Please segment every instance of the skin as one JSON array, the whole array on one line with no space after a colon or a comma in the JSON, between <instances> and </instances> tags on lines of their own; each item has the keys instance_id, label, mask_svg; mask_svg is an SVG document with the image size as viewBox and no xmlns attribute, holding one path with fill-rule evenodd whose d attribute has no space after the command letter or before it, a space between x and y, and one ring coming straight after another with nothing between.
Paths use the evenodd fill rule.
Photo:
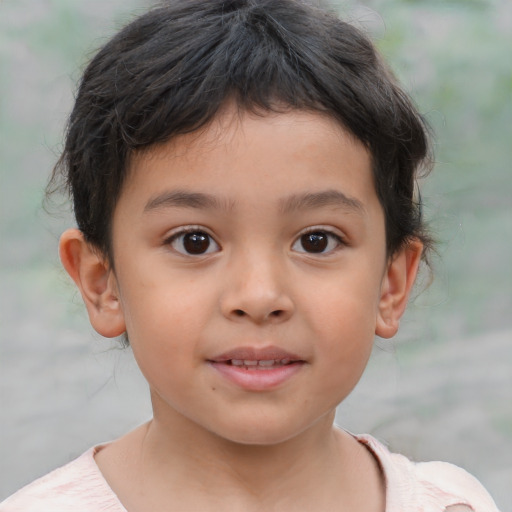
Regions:
<instances>
[{"instance_id":1,"label":"skin","mask_svg":"<svg viewBox=\"0 0 512 512\"><path fill-rule=\"evenodd\" d=\"M64 265L81 290L93 327L107 338L127 332L136 360L150 386L154 420L99 451L95 461L129 512L141 510L316 510L382 511L386 507L382 477L373 456L351 436L333 427L335 407L352 391L367 364L375 334L387 338L395 335L413 283L421 254L421 243L413 242L391 256L386 254L384 215L374 189L370 156L365 148L329 117L304 111L258 115L237 112L230 106L204 129L134 155L113 219L113 270L106 259L86 243L78 230L68 230L61 239L61 257ZM301 361L294 373L278 385L260 389L246 389L224 377L211 363L219 355L241 347L264 349L271 346L291 353ZM210 244L203 254L187 254L183 230L188 229L205 233ZM321 252L312 252L302 236L311 231L324 233L329 245ZM209 195L209 201L197 201L197 194Z\"/></svg>"}]
</instances>

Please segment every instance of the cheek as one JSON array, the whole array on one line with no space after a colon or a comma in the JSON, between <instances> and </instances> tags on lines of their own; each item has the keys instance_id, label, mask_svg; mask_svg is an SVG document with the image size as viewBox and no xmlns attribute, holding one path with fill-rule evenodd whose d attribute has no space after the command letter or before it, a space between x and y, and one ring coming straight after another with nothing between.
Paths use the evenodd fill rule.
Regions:
<instances>
[{"instance_id":1,"label":"cheek","mask_svg":"<svg viewBox=\"0 0 512 512\"><path fill-rule=\"evenodd\" d=\"M318 328L326 345L325 351L332 353L333 357L352 359L362 352L366 352L367 348L371 349L375 333L375 322L376 314L374 308L357 300L357 298L345 298L341 301L332 301L318 313Z\"/></svg>"},{"instance_id":2,"label":"cheek","mask_svg":"<svg viewBox=\"0 0 512 512\"><path fill-rule=\"evenodd\" d=\"M126 324L133 354L141 371L152 389L166 397L170 390L181 389L181 393L186 397L189 386L188 380L192 371L201 361L198 341L200 337L200 319L189 311L193 308L186 301L177 299L177 295L169 291L165 294L161 294L158 300L143 301L136 309L136 315L132 315L130 324Z\"/></svg>"},{"instance_id":3,"label":"cheek","mask_svg":"<svg viewBox=\"0 0 512 512\"><path fill-rule=\"evenodd\" d=\"M354 286L347 281L335 283L322 292L323 299L319 296L314 300L309 299L314 308L311 312L310 317L317 339L318 356L323 358L326 365L335 365L343 375L360 374L364 368L372 349L374 340L378 307L378 295L375 290L377 286Z\"/></svg>"},{"instance_id":4,"label":"cheek","mask_svg":"<svg viewBox=\"0 0 512 512\"><path fill-rule=\"evenodd\" d=\"M351 331L355 334L363 335L365 332L371 336L374 335L380 295L380 278L370 268L364 269L360 271L354 271L340 272L338 279L329 279L319 285L307 287L308 293L301 298L304 303L309 304L312 312L311 317L317 319L316 323L332 332L347 333Z\"/></svg>"},{"instance_id":5,"label":"cheek","mask_svg":"<svg viewBox=\"0 0 512 512\"><path fill-rule=\"evenodd\" d=\"M138 332L151 332L168 336L174 332L186 332L196 327L211 308L212 295L206 292L211 289L201 280L188 279L179 273L170 271L164 267L160 269L154 267L150 269L133 269L131 276L123 280L123 287L121 295L122 307L126 317L129 335L134 335Z\"/></svg>"},{"instance_id":6,"label":"cheek","mask_svg":"<svg viewBox=\"0 0 512 512\"><path fill-rule=\"evenodd\" d=\"M210 296L198 289L204 286L166 276L164 280L143 275L139 279L133 280L123 288L121 303L126 320L127 333L135 357L142 371L150 382L155 378L173 379L179 376L181 368L187 368L200 358L201 334L211 314L213 304Z\"/></svg>"}]
</instances>

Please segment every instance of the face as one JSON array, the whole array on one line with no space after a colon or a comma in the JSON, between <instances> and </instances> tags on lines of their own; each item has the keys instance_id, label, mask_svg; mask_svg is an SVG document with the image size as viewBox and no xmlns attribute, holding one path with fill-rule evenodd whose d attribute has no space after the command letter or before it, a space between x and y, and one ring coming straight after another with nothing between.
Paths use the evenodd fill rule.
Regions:
<instances>
[{"instance_id":1,"label":"face","mask_svg":"<svg viewBox=\"0 0 512 512\"><path fill-rule=\"evenodd\" d=\"M113 218L113 250L116 292L134 355L151 388L155 419L175 418L234 442L257 444L281 442L303 432L330 414L355 386L367 362L376 331L387 265L383 212L375 193L369 153L334 121L317 113L295 112L257 116L245 113L240 117L227 111L203 131L187 135L135 156Z\"/></svg>"}]
</instances>

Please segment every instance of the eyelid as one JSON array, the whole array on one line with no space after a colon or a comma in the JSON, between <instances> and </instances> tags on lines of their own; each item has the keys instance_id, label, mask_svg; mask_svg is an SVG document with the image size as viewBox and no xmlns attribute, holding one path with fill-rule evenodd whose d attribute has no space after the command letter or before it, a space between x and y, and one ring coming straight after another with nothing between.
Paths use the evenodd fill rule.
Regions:
<instances>
[{"instance_id":1,"label":"eyelid","mask_svg":"<svg viewBox=\"0 0 512 512\"><path fill-rule=\"evenodd\" d=\"M209 229L202 225L197 225L191 224L193 225L181 225L177 227L172 229L165 234L164 240L169 240L178 235L196 232L204 232L213 238L214 238Z\"/></svg>"},{"instance_id":2,"label":"eyelid","mask_svg":"<svg viewBox=\"0 0 512 512\"><path fill-rule=\"evenodd\" d=\"M298 252L310 255L321 256L325 256L337 251L341 247L345 247L349 245L344 234L339 230L331 226L316 225L304 229L298 233L294 240L292 244L292 250L295 245L301 238L303 236L311 233L320 232L324 233L331 237L335 238L338 243L337 247L326 252L318 252L318 253L303 251L296 251Z\"/></svg>"},{"instance_id":3,"label":"eyelid","mask_svg":"<svg viewBox=\"0 0 512 512\"><path fill-rule=\"evenodd\" d=\"M209 229L204 226L198 225L186 225L175 228L169 233L167 233L163 241L164 246L172 245L180 236L184 236L190 233L202 232L209 236L211 240L217 248L215 251L209 251L204 253L196 254L192 254L184 252L179 251L174 248L174 251L183 256L188 256L196 258L207 255L211 254L213 252L218 252L221 248L215 237L211 233Z\"/></svg>"},{"instance_id":4,"label":"eyelid","mask_svg":"<svg viewBox=\"0 0 512 512\"><path fill-rule=\"evenodd\" d=\"M303 235L315 232L324 232L333 236L339 239L345 243L347 243L345 234L339 229L332 226L322 225L314 225L303 229L300 231L296 237L297 240Z\"/></svg>"}]
</instances>

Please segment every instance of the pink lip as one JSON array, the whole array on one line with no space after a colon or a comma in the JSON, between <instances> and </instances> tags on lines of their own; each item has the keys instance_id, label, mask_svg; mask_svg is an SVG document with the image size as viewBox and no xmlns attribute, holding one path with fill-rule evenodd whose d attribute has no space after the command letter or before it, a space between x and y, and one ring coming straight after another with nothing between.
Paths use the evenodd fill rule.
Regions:
<instances>
[{"instance_id":1,"label":"pink lip","mask_svg":"<svg viewBox=\"0 0 512 512\"><path fill-rule=\"evenodd\" d=\"M304 367L305 361L296 355L276 347L255 348L251 347L241 347L226 352L209 360L208 363L224 378L241 388L250 391L264 391L271 390L283 384L290 379ZM232 360L239 361L280 361L274 366L259 368L252 366L237 366L232 364ZM284 360L285 364L280 363Z\"/></svg>"}]
</instances>

